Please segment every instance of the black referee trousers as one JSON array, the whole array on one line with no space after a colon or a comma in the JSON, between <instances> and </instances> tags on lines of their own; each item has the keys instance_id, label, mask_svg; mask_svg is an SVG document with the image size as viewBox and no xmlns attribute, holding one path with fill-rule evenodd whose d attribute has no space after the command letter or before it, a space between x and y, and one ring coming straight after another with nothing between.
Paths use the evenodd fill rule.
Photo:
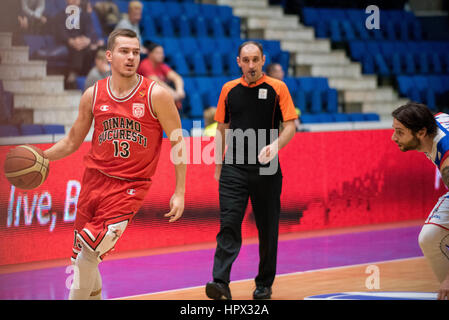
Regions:
<instances>
[{"instance_id":1,"label":"black referee trousers","mask_svg":"<svg viewBox=\"0 0 449 320\"><path fill-rule=\"evenodd\" d=\"M255 281L256 285L270 286L273 284L276 272L278 236L280 209L280 197L282 186L282 175L279 163L277 172L273 175L259 175L259 167L229 164L223 164L219 184L220 222L220 230L216 237L217 245L214 259L213 274L214 281L229 283L232 264L238 256L242 243L241 226L248 203L248 198L250 198L255 217L259 240L259 269Z\"/></svg>"}]
</instances>

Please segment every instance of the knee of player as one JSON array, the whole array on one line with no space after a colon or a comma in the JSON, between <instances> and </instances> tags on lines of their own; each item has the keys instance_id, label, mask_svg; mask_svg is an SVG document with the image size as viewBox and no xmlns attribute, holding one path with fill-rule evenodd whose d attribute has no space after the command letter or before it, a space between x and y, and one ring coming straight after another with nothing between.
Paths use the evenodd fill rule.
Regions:
<instances>
[{"instance_id":1,"label":"knee of player","mask_svg":"<svg viewBox=\"0 0 449 320\"><path fill-rule=\"evenodd\" d=\"M123 230L119 228L109 228L109 229L106 234L106 238L107 237L113 242L117 241L121 236L123 232Z\"/></svg>"},{"instance_id":2,"label":"knee of player","mask_svg":"<svg viewBox=\"0 0 449 320\"><path fill-rule=\"evenodd\" d=\"M77 260L76 258L75 264L77 264L76 262L85 261L89 262L90 263L98 263L98 252L94 251L91 249L83 245L82 248L81 252L78 255Z\"/></svg>"}]
</instances>

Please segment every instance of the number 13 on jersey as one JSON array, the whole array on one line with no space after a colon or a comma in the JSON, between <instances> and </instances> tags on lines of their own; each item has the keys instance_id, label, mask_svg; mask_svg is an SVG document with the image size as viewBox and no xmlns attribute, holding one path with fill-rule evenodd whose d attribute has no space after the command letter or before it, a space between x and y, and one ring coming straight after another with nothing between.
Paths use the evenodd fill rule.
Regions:
<instances>
[{"instance_id":1,"label":"number 13 on jersey","mask_svg":"<svg viewBox=\"0 0 449 320\"><path fill-rule=\"evenodd\" d=\"M129 142L125 141L113 140L114 148L114 157L119 157L119 156L123 158L128 158L130 154L129 147L130 147Z\"/></svg>"}]
</instances>

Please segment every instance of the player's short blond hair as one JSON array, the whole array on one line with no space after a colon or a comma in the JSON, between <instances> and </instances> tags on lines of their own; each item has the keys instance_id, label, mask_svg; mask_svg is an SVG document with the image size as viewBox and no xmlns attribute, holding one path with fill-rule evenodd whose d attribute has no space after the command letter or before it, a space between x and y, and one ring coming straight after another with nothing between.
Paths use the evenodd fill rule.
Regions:
<instances>
[{"instance_id":1,"label":"player's short blond hair","mask_svg":"<svg viewBox=\"0 0 449 320\"><path fill-rule=\"evenodd\" d=\"M108 38L107 43L107 50L111 51L114 49L116 38L120 36L124 37L133 38L138 38L137 34L133 31L129 29L115 29L115 30L111 32Z\"/></svg>"}]
</instances>

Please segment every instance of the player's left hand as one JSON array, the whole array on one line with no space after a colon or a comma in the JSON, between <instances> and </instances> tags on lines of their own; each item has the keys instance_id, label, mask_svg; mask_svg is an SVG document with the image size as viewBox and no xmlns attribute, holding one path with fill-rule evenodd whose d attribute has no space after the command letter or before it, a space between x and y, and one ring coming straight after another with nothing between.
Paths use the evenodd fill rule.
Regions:
<instances>
[{"instance_id":1,"label":"player's left hand","mask_svg":"<svg viewBox=\"0 0 449 320\"><path fill-rule=\"evenodd\" d=\"M163 216L168 217L170 217L169 222L173 222L177 220L182 216L184 209L184 196L179 195L175 193L171 198L170 201L170 207L171 211Z\"/></svg>"},{"instance_id":2,"label":"player's left hand","mask_svg":"<svg viewBox=\"0 0 449 320\"><path fill-rule=\"evenodd\" d=\"M276 142L273 143L268 145L263 148L260 152L258 156L258 159L261 164L265 164L270 162L270 161L274 159L278 152L278 146Z\"/></svg>"},{"instance_id":3,"label":"player's left hand","mask_svg":"<svg viewBox=\"0 0 449 320\"><path fill-rule=\"evenodd\" d=\"M449 278L445 278L447 279L442 282L439 290L437 299L440 300L449 300Z\"/></svg>"}]
</instances>

